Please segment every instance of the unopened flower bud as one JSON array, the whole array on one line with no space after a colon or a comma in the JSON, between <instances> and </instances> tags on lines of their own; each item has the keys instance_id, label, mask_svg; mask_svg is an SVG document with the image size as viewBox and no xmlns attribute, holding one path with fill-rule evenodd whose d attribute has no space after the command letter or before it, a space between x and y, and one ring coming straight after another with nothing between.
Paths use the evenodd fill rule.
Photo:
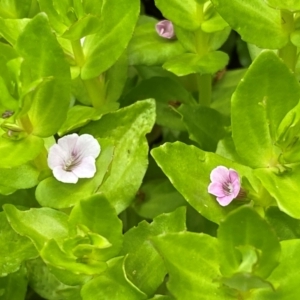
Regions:
<instances>
[{"instance_id":1,"label":"unopened flower bud","mask_svg":"<svg viewBox=\"0 0 300 300\"><path fill-rule=\"evenodd\" d=\"M168 20L163 20L159 22L158 22L155 27L158 34L160 36L164 38L170 39L174 38L175 34L174 32L174 28L172 22Z\"/></svg>"}]
</instances>

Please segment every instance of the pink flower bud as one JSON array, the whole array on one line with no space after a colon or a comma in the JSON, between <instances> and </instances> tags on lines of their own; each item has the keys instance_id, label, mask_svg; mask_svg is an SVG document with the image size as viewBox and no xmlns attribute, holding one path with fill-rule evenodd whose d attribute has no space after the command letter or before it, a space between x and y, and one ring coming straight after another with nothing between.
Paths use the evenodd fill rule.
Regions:
<instances>
[{"instance_id":1,"label":"pink flower bud","mask_svg":"<svg viewBox=\"0 0 300 300\"><path fill-rule=\"evenodd\" d=\"M160 36L167 39L171 39L175 36L174 32L174 28L172 22L168 20L163 20L159 22L158 22L155 27L158 34Z\"/></svg>"}]
</instances>

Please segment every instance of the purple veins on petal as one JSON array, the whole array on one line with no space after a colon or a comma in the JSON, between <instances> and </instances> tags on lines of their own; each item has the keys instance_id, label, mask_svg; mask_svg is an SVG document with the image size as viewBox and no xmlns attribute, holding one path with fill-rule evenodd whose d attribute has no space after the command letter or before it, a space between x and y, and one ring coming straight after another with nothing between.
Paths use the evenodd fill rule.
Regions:
<instances>
[{"instance_id":1,"label":"purple veins on petal","mask_svg":"<svg viewBox=\"0 0 300 300\"><path fill-rule=\"evenodd\" d=\"M84 134L80 136L76 134L72 134L63 137L58 140L57 144L53 145L49 150L48 157L48 165L50 169L52 169L54 177L58 180L65 183L77 183L78 178L92 178L95 174L96 171L95 160L100 154L101 148L97 140L92 136L88 134Z\"/></svg>"},{"instance_id":2,"label":"purple veins on petal","mask_svg":"<svg viewBox=\"0 0 300 300\"><path fill-rule=\"evenodd\" d=\"M164 38L171 39L175 36L173 23L171 21L167 20L162 20L155 25L156 31L158 34L160 36Z\"/></svg>"},{"instance_id":3,"label":"purple veins on petal","mask_svg":"<svg viewBox=\"0 0 300 300\"><path fill-rule=\"evenodd\" d=\"M208 193L214 195L221 206L225 206L231 203L231 201L237 197L240 191L241 186L240 182L240 178L238 174L235 170L227 168L223 166L219 166L212 170L210 176L211 182L208 187Z\"/></svg>"}]
</instances>

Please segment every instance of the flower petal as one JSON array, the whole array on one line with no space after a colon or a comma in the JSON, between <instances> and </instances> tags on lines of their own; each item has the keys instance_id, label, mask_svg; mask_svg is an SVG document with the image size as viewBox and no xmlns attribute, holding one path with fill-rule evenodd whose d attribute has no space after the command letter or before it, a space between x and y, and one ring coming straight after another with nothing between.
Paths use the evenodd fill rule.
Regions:
<instances>
[{"instance_id":1,"label":"flower petal","mask_svg":"<svg viewBox=\"0 0 300 300\"><path fill-rule=\"evenodd\" d=\"M231 182L233 183L235 181L240 181L239 174L233 169L229 169L229 177Z\"/></svg>"},{"instance_id":2,"label":"flower petal","mask_svg":"<svg viewBox=\"0 0 300 300\"><path fill-rule=\"evenodd\" d=\"M222 166L219 166L217 167L211 171L210 176L211 181L214 182L218 182L224 184L222 183L228 182L229 178L229 171L226 167Z\"/></svg>"},{"instance_id":3,"label":"flower petal","mask_svg":"<svg viewBox=\"0 0 300 300\"><path fill-rule=\"evenodd\" d=\"M78 138L78 134L74 133L74 134L67 135L59 139L58 139L57 143L63 150L67 151L68 155L71 155L74 150L75 147L79 137Z\"/></svg>"},{"instance_id":4,"label":"flower petal","mask_svg":"<svg viewBox=\"0 0 300 300\"><path fill-rule=\"evenodd\" d=\"M235 199L237 197L240 191L241 185L239 180L237 180L233 182L232 184L233 190L232 195Z\"/></svg>"},{"instance_id":5,"label":"flower petal","mask_svg":"<svg viewBox=\"0 0 300 300\"><path fill-rule=\"evenodd\" d=\"M85 157L81 160L80 164L72 168L72 172L79 178L92 178L94 175L96 171L95 160L96 159L90 156L89 157Z\"/></svg>"},{"instance_id":6,"label":"flower petal","mask_svg":"<svg viewBox=\"0 0 300 300\"><path fill-rule=\"evenodd\" d=\"M56 144L52 146L51 146L48 153L48 157L47 159L48 165L50 169L53 169L58 166L63 167L67 158L68 158L68 153L58 145Z\"/></svg>"},{"instance_id":7,"label":"flower petal","mask_svg":"<svg viewBox=\"0 0 300 300\"><path fill-rule=\"evenodd\" d=\"M229 196L221 197L217 197L217 199L218 203L222 206L226 206L230 204L234 198L232 195L227 195Z\"/></svg>"},{"instance_id":8,"label":"flower petal","mask_svg":"<svg viewBox=\"0 0 300 300\"><path fill-rule=\"evenodd\" d=\"M76 148L75 150L78 156L79 154L81 158L86 157L90 156L94 158L96 158L99 156L101 148L97 140L91 135L87 134L82 134L84 135L79 136L78 140L76 144Z\"/></svg>"},{"instance_id":9,"label":"flower petal","mask_svg":"<svg viewBox=\"0 0 300 300\"><path fill-rule=\"evenodd\" d=\"M223 188L223 187L222 183L218 182L213 182L209 184L208 189L208 193L212 194L218 197L222 197L226 196L226 194Z\"/></svg>"},{"instance_id":10,"label":"flower petal","mask_svg":"<svg viewBox=\"0 0 300 300\"><path fill-rule=\"evenodd\" d=\"M58 166L53 169L53 174L55 178L59 181L66 183L77 183L78 179L78 177L76 175L69 171L64 170L62 167Z\"/></svg>"}]
</instances>

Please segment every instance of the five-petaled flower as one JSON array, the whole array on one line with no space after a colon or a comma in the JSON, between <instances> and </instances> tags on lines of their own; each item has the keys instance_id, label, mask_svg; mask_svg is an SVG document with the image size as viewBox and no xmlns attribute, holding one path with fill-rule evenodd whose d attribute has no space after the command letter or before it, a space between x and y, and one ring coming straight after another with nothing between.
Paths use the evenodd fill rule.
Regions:
<instances>
[{"instance_id":1,"label":"five-petaled flower","mask_svg":"<svg viewBox=\"0 0 300 300\"><path fill-rule=\"evenodd\" d=\"M215 195L217 200L221 206L226 206L231 203L231 201L237 197L240 191L241 187L240 178L237 172L233 169L229 169L223 166L219 166L213 169L210 175L211 182L208 187L208 193Z\"/></svg>"},{"instance_id":2,"label":"five-petaled flower","mask_svg":"<svg viewBox=\"0 0 300 300\"><path fill-rule=\"evenodd\" d=\"M171 21L167 20L163 20L159 22L155 25L155 27L157 32L159 36L163 37L164 38L171 39L175 36L173 24Z\"/></svg>"},{"instance_id":3,"label":"five-petaled flower","mask_svg":"<svg viewBox=\"0 0 300 300\"><path fill-rule=\"evenodd\" d=\"M74 133L63 137L58 140L57 144L53 145L49 150L48 157L48 165L53 172L54 177L58 180L65 183L77 183L78 178L92 178L96 172L95 159L99 156L101 148L97 140L92 135L86 134L79 136Z\"/></svg>"}]
</instances>

